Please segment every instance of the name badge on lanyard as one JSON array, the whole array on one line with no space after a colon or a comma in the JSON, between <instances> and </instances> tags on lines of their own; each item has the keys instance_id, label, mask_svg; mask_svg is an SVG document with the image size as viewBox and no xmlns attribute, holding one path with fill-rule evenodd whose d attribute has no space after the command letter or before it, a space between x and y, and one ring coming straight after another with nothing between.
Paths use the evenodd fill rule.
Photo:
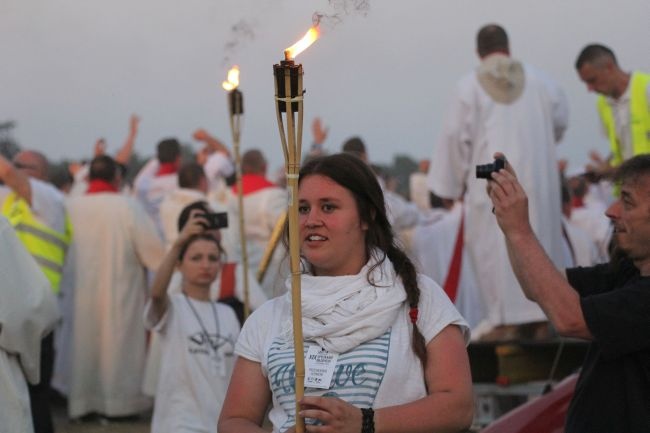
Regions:
<instances>
[{"instance_id":1,"label":"name badge on lanyard","mask_svg":"<svg viewBox=\"0 0 650 433\"><path fill-rule=\"evenodd\" d=\"M310 346L306 356L306 367L305 386L307 387L325 389L329 389L339 355L328 351L318 346Z\"/></svg>"}]
</instances>

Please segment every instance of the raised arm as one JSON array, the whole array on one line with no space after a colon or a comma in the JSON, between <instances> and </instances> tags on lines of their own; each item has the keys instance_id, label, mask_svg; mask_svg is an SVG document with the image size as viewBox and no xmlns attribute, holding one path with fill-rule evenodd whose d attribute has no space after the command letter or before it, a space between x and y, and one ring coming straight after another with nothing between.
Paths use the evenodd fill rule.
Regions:
<instances>
[{"instance_id":1,"label":"raised arm","mask_svg":"<svg viewBox=\"0 0 650 433\"><path fill-rule=\"evenodd\" d=\"M593 338L586 325L580 302L579 294L570 285L561 271L557 269L546 253L536 237L529 222L527 197L513 169L508 163L506 168L492 174L492 181L488 181L488 193L493 202L495 215L499 226L505 235L508 252L512 268L527 298L538 303L554 326L561 335L589 339ZM504 157L499 152L494 157Z\"/></svg>"},{"instance_id":2,"label":"raised arm","mask_svg":"<svg viewBox=\"0 0 650 433\"><path fill-rule=\"evenodd\" d=\"M27 201L30 206L32 205L32 194L31 185L29 181L29 177L22 171L1 155L0 156L0 178L5 184L8 187L20 197Z\"/></svg>"},{"instance_id":3,"label":"raised arm","mask_svg":"<svg viewBox=\"0 0 650 433\"><path fill-rule=\"evenodd\" d=\"M140 119L137 115L133 114L130 118L129 125L129 132L127 137L123 145L117 152L115 156L115 161L124 165L127 165L132 155L134 147L136 137L138 132Z\"/></svg>"},{"instance_id":4,"label":"raised arm","mask_svg":"<svg viewBox=\"0 0 650 433\"><path fill-rule=\"evenodd\" d=\"M322 120L318 117L315 117L312 123L311 127L313 140L308 156L314 157L323 155L324 153L323 145L327 138L329 128L323 126Z\"/></svg>"},{"instance_id":5,"label":"raised arm","mask_svg":"<svg viewBox=\"0 0 650 433\"><path fill-rule=\"evenodd\" d=\"M193 138L204 143L212 152L220 152L225 154L230 157L230 153L227 147L219 140L211 135L204 129L201 128L196 130L193 134Z\"/></svg>"},{"instance_id":6,"label":"raised arm","mask_svg":"<svg viewBox=\"0 0 650 433\"><path fill-rule=\"evenodd\" d=\"M168 299L167 290L172 276L179 259L179 255L187 241L193 236L201 233L205 231L205 221L203 217L199 216L200 211L196 210L191 213L188 222L181 231L162 261L156 272L152 283L150 296L154 313L157 317L162 317L166 311L168 306Z\"/></svg>"}]
</instances>

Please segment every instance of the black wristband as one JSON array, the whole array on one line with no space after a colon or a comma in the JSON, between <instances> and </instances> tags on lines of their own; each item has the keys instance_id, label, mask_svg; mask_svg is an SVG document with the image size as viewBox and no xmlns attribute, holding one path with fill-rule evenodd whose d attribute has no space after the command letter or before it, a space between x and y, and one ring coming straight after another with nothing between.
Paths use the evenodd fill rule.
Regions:
<instances>
[{"instance_id":1,"label":"black wristband","mask_svg":"<svg viewBox=\"0 0 650 433\"><path fill-rule=\"evenodd\" d=\"M374 422L374 412L372 408L361 408L362 416L362 426L361 433L374 433L375 429Z\"/></svg>"}]
</instances>

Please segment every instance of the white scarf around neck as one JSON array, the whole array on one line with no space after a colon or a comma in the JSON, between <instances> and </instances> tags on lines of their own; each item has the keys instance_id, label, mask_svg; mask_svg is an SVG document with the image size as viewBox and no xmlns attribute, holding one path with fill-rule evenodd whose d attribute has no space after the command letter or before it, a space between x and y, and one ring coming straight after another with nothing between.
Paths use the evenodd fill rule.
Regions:
<instances>
[{"instance_id":1,"label":"white scarf around neck","mask_svg":"<svg viewBox=\"0 0 650 433\"><path fill-rule=\"evenodd\" d=\"M382 251L374 250L367 264L357 274L333 277L305 275L301 275L301 289L303 333L304 339L314 341L326 350L337 353L346 352L364 342L380 336L393 324L406 298L406 294L401 279L396 274L388 257L368 274L369 270L385 255ZM282 335L287 342L292 344L293 327L290 316L283 327ZM291 306L291 278L286 283L288 290L286 298Z\"/></svg>"}]
</instances>

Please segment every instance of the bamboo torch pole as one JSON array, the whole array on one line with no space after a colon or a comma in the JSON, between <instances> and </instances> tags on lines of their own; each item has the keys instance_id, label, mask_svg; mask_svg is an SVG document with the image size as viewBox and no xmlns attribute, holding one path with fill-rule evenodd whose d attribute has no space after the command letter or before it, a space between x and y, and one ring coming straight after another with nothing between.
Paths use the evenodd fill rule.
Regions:
<instances>
[{"instance_id":1,"label":"bamboo torch pole","mask_svg":"<svg viewBox=\"0 0 650 433\"><path fill-rule=\"evenodd\" d=\"M271 234L270 240L267 244L258 269L256 275L257 282L262 284L272 258L281 238L287 219L287 213L285 210L278 219Z\"/></svg>"},{"instance_id":2,"label":"bamboo torch pole","mask_svg":"<svg viewBox=\"0 0 650 433\"><path fill-rule=\"evenodd\" d=\"M244 222L245 222L244 214L243 195L242 174L240 144L241 126L241 120L243 113L243 94L237 87L239 83L239 69L235 67L229 71L228 77L228 81L223 83L226 89L228 82L232 87L228 93L228 100L230 119L230 124L233 140L233 149L235 157L236 179L237 193L239 216L238 220L243 269L244 309L244 320L250 315L250 306L248 260Z\"/></svg>"},{"instance_id":3,"label":"bamboo torch pole","mask_svg":"<svg viewBox=\"0 0 650 433\"><path fill-rule=\"evenodd\" d=\"M294 344L295 370L296 432L301 433L305 431L304 419L297 415L300 409L299 402L304 395L305 368L302 323L300 279L300 250L298 208L298 177L300 168L303 112L302 65L296 65L285 53L286 59L278 65L274 65L276 100L276 111L279 129L285 160L288 194L289 248L291 276L292 315ZM286 125L286 135L282 114L285 113ZM298 124L294 123L296 111L298 115Z\"/></svg>"}]
</instances>

